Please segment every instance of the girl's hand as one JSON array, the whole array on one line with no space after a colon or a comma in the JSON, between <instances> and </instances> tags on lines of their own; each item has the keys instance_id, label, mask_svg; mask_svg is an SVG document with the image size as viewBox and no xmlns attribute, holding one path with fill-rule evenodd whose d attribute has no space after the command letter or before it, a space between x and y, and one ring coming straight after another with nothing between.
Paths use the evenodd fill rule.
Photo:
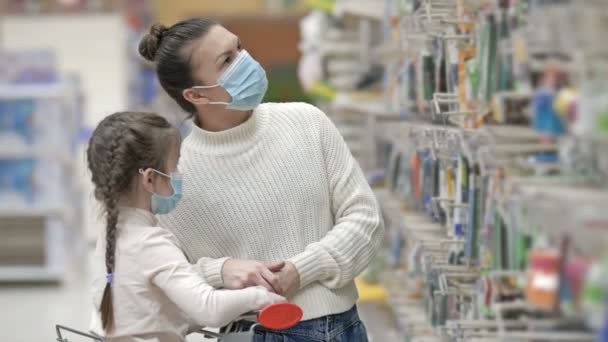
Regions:
<instances>
[{"instance_id":1,"label":"girl's hand","mask_svg":"<svg viewBox=\"0 0 608 342\"><path fill-rule=\"evenodd\" d=\"M284 297L269 291L265 288L261 286L251 287L245 290L253 290L258 291L259 295L257 297L258 299L255 304L255 307L252 308L253 311L257 311L262 309L267 306L273 304L287 302L286 298Z\"/></svg>"}]
</instances>

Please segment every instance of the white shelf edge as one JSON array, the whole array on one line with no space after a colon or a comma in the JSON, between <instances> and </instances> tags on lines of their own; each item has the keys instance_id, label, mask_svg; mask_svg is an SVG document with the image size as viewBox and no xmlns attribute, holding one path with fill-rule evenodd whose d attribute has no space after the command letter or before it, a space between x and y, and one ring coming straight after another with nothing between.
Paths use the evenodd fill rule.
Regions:
<instances>
[{"instance_id":1,"label":"white shelf edge","mask_svg":"<svg viewBox=\"0 0 608 342\"><path fill-rule=\"evenodd\" d=\"M59 81L61 82L57 82L46 84L12 84L0 83L0 99L44 98L53 98L62 97L68 95L70 91L69 85L65 82Z\"/></svg>"},{"instance_id":2,"label":"white shelf edge","mask_svg":"<svg viewBox=\"0 0 608 342\"><path fill-rule=\"evenodd\" d=\"M50 149L38 148L14 148L0 147L0 159L6 160L7 159L19 159L23 158L40 159L57 159L63 162L68 164L72 164L76 159L70 157L69 153L63 153L55 151Z\"/></svg>"},{"instance_id":3,"label":"white shelf edge","mask_svg":"<svg viewBox=\"0 0 608 342\"><path fill-rule=\"evenodd\" d=\"M361 17L368 18L381 21L384 19L384 3L377 3L374 1L365 1L341 0L335 4L333 12L335 16L340 17L346 14Z\"/></svg>"},{"instance_id":4,"label":"white shelf edge","mask_svg":"<svg viewBox=\"0 0 608 342\"><path fill-rule=\"evenodd\" d=\"M14 208L8 207L0 207L0 217L24 217L55 216L61 218L65 218L69 217L69 213L68 208L60 208L28 207L18 207Z\"/></svg>"},{"instance_id":5,"label":"white shelf edge","mask_svg":"<svg viewBox=\"0 0 608 342\"><path fill-rule=\"evenodd\" d=\"M46 282L44 281L52 282L61 281L63 277L61 270L53 269L47 266L0 266L0 283L5 282L25 282L34 281L38 282L41 281Z\"/></svg>"},{"instance_id":6,"label":"white shelf edge","mask_svg":"<svg viewBox=\"0 0 608 342\"><path fill-rule=\"evenodd\" d=\"M380 118L391 118L398 119L400 116L398 112L393 112L380 108L379 103L374 102L361 100L362 101L349 101L347 102L341 101L337 103L331 103L331 109L335 111L344 112L349 112L357 114L367 115Z\"/></svg>"}]
</instances>

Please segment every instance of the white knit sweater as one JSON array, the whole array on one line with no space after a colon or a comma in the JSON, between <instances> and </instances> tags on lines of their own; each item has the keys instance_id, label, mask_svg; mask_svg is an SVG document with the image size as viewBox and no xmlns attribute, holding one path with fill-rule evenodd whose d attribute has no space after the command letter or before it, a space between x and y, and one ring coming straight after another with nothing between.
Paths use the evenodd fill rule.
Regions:
<instances>
[{"instance_id":1,"label":"white knit sweater","mask_svg":"<svg viewBox=\"0 0 608 342\"><path fill-rule=\"evenodd\" d=\"M183 142L179 166L184 178L184 195L177 209L161 219L162 225L174 231L190 261L197 262L204 277L213 287L223 287L221 269L227 257L265 261L291 260L300 274L301 291L291 300L302 307L306 320L347 311L355 304L358 296L353 279L366 267L379 247L384 231L378 204L359 166L352 156L342 137L327 116L314 106L303 103L268 103L258 106L249 120L239 126L222 132L208 132L196 127Z\"/></svg>"}]
</instances>

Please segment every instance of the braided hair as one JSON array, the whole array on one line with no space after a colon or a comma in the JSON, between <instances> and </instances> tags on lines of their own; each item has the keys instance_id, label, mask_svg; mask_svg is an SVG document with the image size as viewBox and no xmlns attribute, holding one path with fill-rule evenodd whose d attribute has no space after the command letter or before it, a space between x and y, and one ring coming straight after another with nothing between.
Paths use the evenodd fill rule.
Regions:
<instances>
[{"instance_id":1,"label":"braided hair","mask_svg":"<svg viewBox=\"0 0 608 342\"><path fill-rule=\"evenodd\" d=\"M108 279L103 293L100 309L103 330L110 333L114 328L113 302L111 286L115 269L115 256L119 210L118 204L122 196L130 194L134 189L135 180L139 169L153 168L159 170L165 170L168 156L171 148L175 148L181 141L179 133L167 120L156 114L135 112L121 112L110 115L101 121L94 131L88 145L87 154L88 167L91 172L95 198L102 204L105 210L106 226L106 237L105 265Z\"/></svg>"}]
</instances>

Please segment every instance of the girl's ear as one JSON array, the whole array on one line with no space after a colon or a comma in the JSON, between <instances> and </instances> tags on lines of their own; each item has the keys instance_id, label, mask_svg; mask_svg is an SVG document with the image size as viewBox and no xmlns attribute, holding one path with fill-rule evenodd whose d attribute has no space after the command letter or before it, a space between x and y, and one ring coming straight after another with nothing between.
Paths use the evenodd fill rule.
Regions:
<instances>
[{"instance_id":1,"label":"girl's ear","mask_svg":"<svg viewBox=\"0 0 608 342\"><path fill-rule=\"evenodd\" d=\"M154 181L156 174L152 168L151 168L144 169L140 169L139 172L139 185L145 190L150 193L154 193Z\"/></svg>"}]
</instances>

